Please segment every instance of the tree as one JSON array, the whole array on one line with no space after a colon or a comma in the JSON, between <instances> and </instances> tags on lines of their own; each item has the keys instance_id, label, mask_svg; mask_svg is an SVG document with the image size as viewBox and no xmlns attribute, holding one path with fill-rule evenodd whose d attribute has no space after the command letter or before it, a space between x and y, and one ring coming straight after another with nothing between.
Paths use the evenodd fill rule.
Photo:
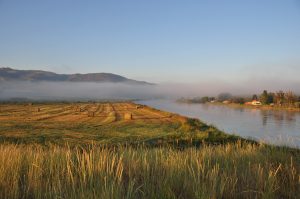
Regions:
<instances>
[{"instance_id":1,"label":"tree","mask_svg":"<svg viewBox=\"0 0 300 199\"><path fill-rule=\"evenodd\" d=\"M267 104L275 103L274 102L274 95L276 94L272 93L268 93L268 97Z\"/></svg>"},{"instance_id":2,"label":"tree","mask_svg":"<svg viewBox=\"0 0 300 199\"><path fill-rule=\"evenodd\" d=\"M274 102L279 105L282 105L283 104L285 99L285 95L283 91L278 91L277 93L276 91L274 98Z\"/></svg>"},{"instance_id":3,"label":"tree","mask_svg":"<svg viewBox=\"0 0 300 199\"><path fill-rule=\"evenodd\" d=\"M289 91L285 93L285 97L286 101L289 105L293 105L296 101L296 99L297 99L295 94L291 91Z\"/></svg>"},{"instance_id":4,"label":"tree","mask_svg":"<svg viewBox=\"0 0 300 199\"><path fill-rule=\"evenodd\" d=\"M262 94L260 96L260 100L262 104L268 104L268 94L267 90L264 90Z\"/></svg>"},{"instance_id":5,"label":"tree","mask_svg":"<svg viewBox=\"0 0 300 199\"><path fill-rule=\"evenodd\" d=\"M236 97L232 99L232 102L235 103L240 104L244 104L245 103L245 99L241 97Z\"/></svg>"},{"instance_id":6,"label":"tree","mask_svg":"<svg viewBox=\"0 0 300 199\"><path fill-rule=\"evenodd\" d=\"M221 101L230 100L232 98L232 94L228 93L220 93L218 96L218 100Z\"/></svg>"},{"instance_id":7,"label":"tree","mask_svg":"<svg viewBox=\"0 0 300 199\"><path fill-rule=\"evenodd\" d=\"M258 97L255 93L252 98L252 100L256 100L257 102L258 98Z\"/></svg>"},{"instance_id":8,"label":"tree","mask_svg":"<svg viewBox=\"0 0 300 199\"><path fill-rule=\"evenodd\" d=\"M207 96L203 97L200 99L200 103L205 103L209 102L209 98L210 97Z\"/></svg>"}]
</instances>

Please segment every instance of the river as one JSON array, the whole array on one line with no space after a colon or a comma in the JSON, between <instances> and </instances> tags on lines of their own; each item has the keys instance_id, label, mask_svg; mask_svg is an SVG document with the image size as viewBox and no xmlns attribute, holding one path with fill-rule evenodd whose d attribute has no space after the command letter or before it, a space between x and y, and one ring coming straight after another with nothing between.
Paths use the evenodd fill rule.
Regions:
<instances>
[{"instance_id":1,"label":"river","mask_svg":"<svg viewBox=\"0 0 300 199\"><path fill-rule=\"evenodd\" d=\"M283 145L300 148L300 112L296 112L277 110L266 110L246 108L238 107L240 108L235 108L223 105L203 104L191 104L179 103L169 100L148 100L146 101L139 101L138 103L147 105L158 109L175 113L190 117L197 118L206 123L213 125L227 133L238 135L247 138L264 141L264 142L277 145Z\"/></svg>"}]
</instances>

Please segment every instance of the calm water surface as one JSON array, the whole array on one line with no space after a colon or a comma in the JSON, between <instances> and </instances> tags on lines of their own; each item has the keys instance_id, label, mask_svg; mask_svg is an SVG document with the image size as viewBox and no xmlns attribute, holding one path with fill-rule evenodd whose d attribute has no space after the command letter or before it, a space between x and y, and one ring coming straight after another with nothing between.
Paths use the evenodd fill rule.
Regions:
<instances>
[{"instance_id":1,"label":"calm water surface","mask_svg":"<svg viewBox=\"0 0 300 199\"><path fill-rule=\"evenodd\" d=\"M145 101L139 101L139 103L151 106L158 109L180 114L185 116L198 118L208 124L212 124L222 130L228 133L239 135L246 138L250 138L258 140L262 140L268 143L279 145L286 145L300 148L300 112L281 111L271 110L264 110L244 108L235 108L224 106L209 104L190 104L178 103L168 100L149 100Z\"/></svg>"}]
</instances>

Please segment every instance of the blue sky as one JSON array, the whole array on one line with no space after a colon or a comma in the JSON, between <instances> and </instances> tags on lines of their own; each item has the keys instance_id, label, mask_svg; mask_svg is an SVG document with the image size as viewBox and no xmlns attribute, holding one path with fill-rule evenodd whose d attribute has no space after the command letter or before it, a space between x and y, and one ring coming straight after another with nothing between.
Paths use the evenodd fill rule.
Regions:
<instances>
[{"instance_id":1,"label":"blue sky","mask_svg":"<svg viewBox=\"0 0 300 199\"><path fill-rule=\"evenodd\" d=\"M133 78L156 82L195 82L213 80L236 83L253 79L266 79L275 80L279 78L285 81L298 81L300 72L300 0L214 0L198 1L156 0L97 1L87 0L50 0L46 1L36 0L0 0L0 66L22 69L41 69L64 73L111 72Z\"/></svg>"}]
</instances>

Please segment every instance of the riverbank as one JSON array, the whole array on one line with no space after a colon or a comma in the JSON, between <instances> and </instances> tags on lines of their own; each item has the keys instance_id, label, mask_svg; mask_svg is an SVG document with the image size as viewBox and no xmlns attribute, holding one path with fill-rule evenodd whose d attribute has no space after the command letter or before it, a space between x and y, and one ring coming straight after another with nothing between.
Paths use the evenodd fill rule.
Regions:
<instances>
[{"instance_id":1,"label":"riverbank","mask_svg":"<svg viewBox=\"0 0 300 199\"><path fill-rule=\"evenodd\" d=\"M300 108L295 108L279 106L263 105L251 105L243 104L231 103L213 102L208 102L204 104L214 105L225 106L236 108L244 108L253 109L270 110L287 111L296 112L300 112ZM181 101L177 101L177 103L194 104L200 104L202 103L191 102Z\"/></svg>"}]
</instances>

